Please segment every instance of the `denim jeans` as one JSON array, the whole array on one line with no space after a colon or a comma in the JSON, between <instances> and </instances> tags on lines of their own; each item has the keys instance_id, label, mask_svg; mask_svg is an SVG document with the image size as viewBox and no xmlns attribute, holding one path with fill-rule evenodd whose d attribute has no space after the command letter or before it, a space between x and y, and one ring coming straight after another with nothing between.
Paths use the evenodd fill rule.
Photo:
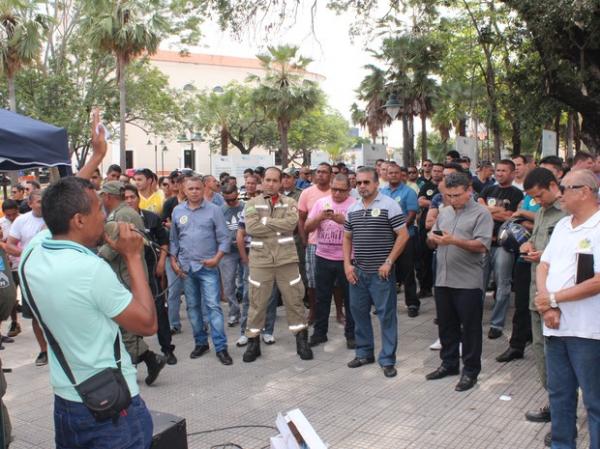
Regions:
<instances>
[{"instance_id":1,"label":"denim jeans","mask_svg":"<svg viewBox=\"0 0 600 449\"><path fill-rule=\"evenodd\" d=\"M371 306L374 305L377 311L377 317L380 322L382 346L378 359L380 366L395 365L398 334L396 282L393 268L389 277L386 281L376 273L367 273L355 267L356 275L359 281L354 285L350 284L350 308L355 324L356 357L361 358L373 357L374 353L374 339L371 318Z\"/></svg>"},{"instance_id":2,"label":"denim jeans","mask_svg":"<svg viewBox=\"0 0 600 449\"><path fill-rule=\"evenodd\" d=\"M139 395L134 396L125 416L120 416L115 425L112 420L97 422L86 407L81 403L71 401L55 396L54 415L56 449L148 449L152 443L153 425L150 414L144 402Z\"/></svg>"},{"instance_id":3,"label":"denim jeans","mask_svg":"<svg viewBox=\"0 0 600 449\"><path fill-rule=\"evenodd\" d=\"M168 285L168 295L167 299L168 309L168 315L171 329L181 329L180 308L181 295L184 293L183 280L176 275L169 262L166 262L166 269Z\"/></svg>"},{"instance_id":4,"label":"denim jeans","mask_svg":"<svg viewBox=\"0 0 600 449\"><path fill-rule=\"evenodd\" d=\"M491 250L485 278L486 282L484 285L487 286L487 281L490 275L490 271L493 270L496 284L496 301L493 308L490 323L491 327L503 330L510 302L511 296L511 285L515 260L514 254L510 253L501 247L493 246ZM485 296L485 287L483 293Z\"/></svg>"},{"instance_id":5,"label":"denim jeans","mask_svg":"<svg viewBox=\"0 0 600 449\"><path fill-rule=\"evenodd\" d=\"M215 347L215 351L219 352L227 348L227 343L224 325L224 319L220 304L220 284L219 269L203 267L195 272L189 271L184 281L184 287L186 299L188 318L192 326L195 344L196 346L208 344L208 334L204 322L203 314L208 314L207 319L210 328L212 341Z\"/></svg>"},{"instance_id":6,"label":"denim jeans","mask_svg":"<svg viewBox=\"0 0 600 449\"><path fill-rule=\"evenodd\" d=\"M240 329L241 335L245 335L249 306L249 288L248 284L249 270L248 264L242 265L243 269L243 297L241 310ZM265 327L263 333L264 334L274 335L274 329L276 318L277 306L280 295L276 285L273 288L273 292L269 301L266 314Z\"/></svg>"},{"instance_id":7,"label":"denim jeans","mask_svg":"<svg viewBox=\"0 0 600 449\"><path fill-rule=\"evenodd\" d=\"M578 386L582 390L584 403L588 417L590 444L590 449L600 449L600 340L571 337L546 337L545 351L546 355L548 391L550 400L552 445L551 449L576 449L576 414L578 394Z\"/></svg>"},{"instance_id":8,"label":"denim jeans","mask_svg":"<svg viewBox=\"0 0 600 449\"><path fill-rule=\"evenodd\" d=\"M344 305L346 312L346 316L345 335L346 339L354 339L354 322L349 304L349 284L345 275L343 261L335 261L316 256L316 308L314 328L314 335L321 336L327 336L331 306L331 302L334 286L338 285L342 289L344 297Z\"/></svg>"},{"instance_id":9,"label":"denim jeans","mask_svg":"<svg viewBox=\"0 0 600 449\"><path fill-rule=\"evenodd\" d=\"M236 294L236 281L238 268L241 263L239 253L235 252L225 254L221 260L219 266L223 288L223 293L229 304L229 309L228 316L231 318L239 318L240 314L240 309Z\"/></svg>"}]
</instances>

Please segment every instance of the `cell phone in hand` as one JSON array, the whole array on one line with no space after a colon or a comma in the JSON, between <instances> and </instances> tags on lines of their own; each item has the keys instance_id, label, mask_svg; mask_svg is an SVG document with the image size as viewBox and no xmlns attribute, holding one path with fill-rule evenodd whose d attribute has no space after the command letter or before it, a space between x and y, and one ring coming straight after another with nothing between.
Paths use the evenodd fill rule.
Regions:
<instances>
[{"instance_id":1,"label":"cell phone in hand","mask_svg":"<svg viewBox=\"0 0 600 449\"><path fill-rule=\"evenodd\" d=\"M443 236L443 232L440 230L435 230L434 229L433 234L440 236Z\"/></svg>"}]
</instances>

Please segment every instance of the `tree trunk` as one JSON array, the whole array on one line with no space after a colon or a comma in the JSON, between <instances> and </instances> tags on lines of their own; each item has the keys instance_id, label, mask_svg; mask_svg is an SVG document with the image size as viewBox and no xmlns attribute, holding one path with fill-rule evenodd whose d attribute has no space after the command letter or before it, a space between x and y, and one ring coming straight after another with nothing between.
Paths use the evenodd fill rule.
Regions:
<instances>
[{"instance_id":1,"label":"tree trunk","mask_svg":"<svg viewBox=\"0 0 600 449\"><path fill-rule=\"evenodd\" d=\"M427 115L421 112L421 161L426 161L428 154L427 124Z\"/></svg>"},{"instance_id":2,"label":"tree trunk","mask_svg":"<svg viewBox=\"0 0 600 449\"><path fill-rule=\"evenodd\" d=\"M407 167L411 164L409 163L410 159L410 141L409 120L407 114L402 115L403 139L403 150L402 154L403 162L403 166Z\"/></svg>"},{"instance_id":3,"label":"tree trunk","mask_svg":"<svg viewBox=\"0 0 600 449\"><path fill-rule=\"evenodd\" d=\"M410 142L409 151L409 158L408 163L403 166L407 167L410 165L414 165L415 155L415 144L414 121L414 116L410 113L408 117L409 127L409 144Z\"/></svg>"},{"instance_id":4,"label":"tree trunk","mask_svg":"<svg viewBox=\"0 0 600 449\"><path fill-rule=\"evenodd\" d=\"M513 155L517 155L521 154L521 148L522 144L521 139L521 124L519 119L516 119L511 122L512 132L512 137Z\"/></svg>"},{"instance_id":5,"label":"tree trunk","mask_svg":"<svg viewBox=\"0 0 600 449\"><path fill-rule=\"evenodd\" d=\"M559 155L560 139L560 127L561 113L559 112L556 117L555 120L556 143L556 145L555 152L557 156Z\"/></svg>"},{"instance_id":6,"label":"tree trunk","mask_svg":"<svg viewBox=\"0 0 600 449\"><path fill-rule=\"evenodd\" d=\"M458 132L459 136L466 137L467 119L465 118L461 118L458 123Z\"/></svg>"},{"instance_id":7,"label":"tree trunk","mask_svg":"<svg viewBox=\"0 0 600 449\"><path fill-rule=\"evenodd\" d=\"M600 116L597 114L585 114L583 118L581 126L581 138L587 147L589 151L593 154L597 154L600 150Z\"/></svg>"},{"instance_id":8,"label":"tree trunk","mask_svg":"<svg viewBox=\"0 0 600 449\"><path fill-rule=\"evenodd\" d=\"M8 76L8 85L9 105L10 111L17 113L16 101L16 97L15 84L14 76L10 76L9 78Z\"/></svg>"},{"instance_id":9,"label":"tree trunk","mask_svg":"<svg viewBox=\"0 0 600 449\"><path fill-rule=\"evenodd\" d=\"M123 56L117 55L117 76L119 91L119 103L120 133L120 139L119 164L124 171L126 168L126 81L126 63Z\"/></svg>"},{"instance_id":10,"label":"tree trunk","mask_svg":"<svg viewBox=\"0 0 600 449\"><path fill-rule=\"evenodd\" d=\"M287 168L289 162L288 139L288 132L290 123L285 121L279 121L278 126L280 141L280 152L282 168L283 169Z\"/></svg>"},{"instance_id":11,"label":"tree trunk","mask_svg":"<svg viewBox=\"0 0 600 449\"><path fill-rule=\"evenodd\" d=\"M573 118L574 113L569 110L567 118L566 141L566 158L573 158L573 151L574 129L574 116Z\"/></svg>"},{"instance_id":12,"label":"tree trunk","mask_svg":"<svg viewBox=\"0 0 600 449\"><path fill-rule=\"evenodd\" d=\"M14 75L8 77L8 83L9 105L10 111L17 113L16 100L16 93ZM13 186L18 185L18 171L11 171L7 173Z\"/></svg>"},{"instance_id":13,"label":"tree trunk","mask_svg":"<svg viewBox=\"0 0 600 449\"><path fill-rule=\"evenodd\" d=\"M222 125L220 133L220 139L221 155L223 156L227 156L228 154L229 137L229 133L227 127Z\"/></svg>"},{"instance_id":14,"label":"tree trunk","mask_svg":"<svg viewBox=\"0 0 600 449\"><path fill-rule=\"evenodd\" d=\"M306 167L310 167L311 163L311 151L307 149L303 149L302 151L303 159L302 165Z\"/></svg>"},{"instance_id":15,"label":"tree trunk","mask_svg":"<svg viewBox=\"0 0 600 449\"><path fill-rule=\"evenodd\" d=\"M578 112L574 112L574 137L575 153L579 152L581 149L581 125Z\"/></svg>"}]
</instances>

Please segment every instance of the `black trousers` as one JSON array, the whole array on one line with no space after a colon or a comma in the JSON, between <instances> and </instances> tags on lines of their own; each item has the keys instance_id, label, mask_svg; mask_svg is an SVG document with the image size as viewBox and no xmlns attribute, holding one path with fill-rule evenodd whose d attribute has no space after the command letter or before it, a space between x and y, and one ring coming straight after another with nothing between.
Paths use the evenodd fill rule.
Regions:
<instances>
[{"instance_id":1,"label":"black trousers","mask_svg":"<svg viewBox=\"0 0 600 449\"><path fill-rule=\"evenodd\" d=\"M408 239L405 249L395 263L395 270L397 282L404 285L405 303L407 307L413 306L419 308L420 306L420 301L417 295L417 288L415 276L415 262L417 258L416 253L416 249L418 242L418 234Z\"/></svg>"},{"instance_id":2,"label":"black trousers","mask_svg":"<svg viewBox=\"0 0 600 449\"><path fill-rule=\"evenodd\" d=\"M433 250L428 247L426 242L427 240L427 230L424 228L419 228L419 252L417 274L421 290L432 290L434 282L434 275L432 267L433 265Z\"/></svg>"},{"instance_id":3,"label":"black trousers","mask_svg":"<svg viewBox=\"0 0 600 449\"><path fill-rule=\"evenodd\" d=\"M483 306L481 289L460 289L436 286L434 292L437 311L439 336L442 345L440 356L443 366L449 369L459 368L460 360L459 345L462 341L463 374L473 377L477 377L481 370L482 336L482 324Z\"/></svg>"},{"instance_id":4,"label":"black trousers","mask_svg":"<svg viewBox=\"0 0 600 449\"><path fill-rule=\"evenodd\" d=\"M509 343L510 347L523 352L528 341L532 340L531 318L529 309L531 274L531 264L523 261L516 261L513 277L513 287L515 294L515 308L512 323L512 331Z\"/></svg>"},{"instance_id":5,"label":"black trousers","mask_svg":"<svg viewBox=\"0 0 600 449\"><path fill-rule=\"evenodd\" d=\"M157 295L163 290L160 285L160 280L153 276L151 276L151 281L150 283L151 291L155 299L155 304L157 316L157 322L158 326L157 337L163 353L171 352L176 348L172 343L172 337L171 333L167 307L166 306L166 291L162 291L162 295Z\"/></svg>"},{"instance_id":6,"label":"black trousers","mask_svg":"<svg viewBox=\"0 0 600 449\"><path fill-rule=\"evenodd\" d=\"M349 302L349 285L344 270L343 261L335 261L316 256L316 268L315 272L316 292L316 304L314 328L314 335L321 336L327 336L333 291L335 286L341 287L343 292L344 298L345 318L346 322L345 329L345 337L348 339L354 339L354 321L351 312Z\"/></svg>"}]
</instances>

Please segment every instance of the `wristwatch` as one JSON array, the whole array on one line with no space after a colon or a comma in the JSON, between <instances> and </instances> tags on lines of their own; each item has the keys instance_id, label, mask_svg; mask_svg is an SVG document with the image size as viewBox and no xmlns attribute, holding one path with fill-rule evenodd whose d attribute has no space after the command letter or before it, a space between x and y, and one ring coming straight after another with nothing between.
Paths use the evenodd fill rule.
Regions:
<instances>
[{"instance_id":1,"label":"wristwatch","mask_svg":"<svg viewBox=\"0 0 600 449\"><path fill-rule=\"evenodd\" d=\"M387 258L384 263L388 265L393 265L393 261L392 263L391 259Z\"/></svg>"},{"instance_id":2,"label":"wristwatch","mask_svg":"<svg viewBox=\"0 0 600 449\"><path fill-rule=\"evenodd\" d=\"M555 293L550 293L549 297L550 307L554 309L558 308L558 304L556 300L556 296Z\"/></svg>"}]
</instances>

